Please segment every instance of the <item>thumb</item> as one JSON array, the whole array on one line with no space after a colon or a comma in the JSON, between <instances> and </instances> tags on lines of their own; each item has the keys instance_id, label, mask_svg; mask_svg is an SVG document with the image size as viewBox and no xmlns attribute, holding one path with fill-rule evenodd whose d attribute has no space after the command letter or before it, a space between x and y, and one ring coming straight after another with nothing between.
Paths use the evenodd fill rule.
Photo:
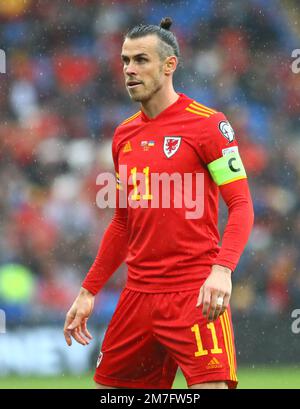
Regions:
<instances>
[{"instance_id":1,"label":"thumb","mask_svg":"<svg viewBox=\"0 0 300 409\"><path fill-rule=\"evenodd\" d=\"M77 313L74 319L71 323L67 328L68 330L72 330L74 329L82 324L82 320L83 316L82 314Z\"/></svg>"},{"instance_id":2,"label":"thumb","mask_svg":"<svg viewBox=\"0 0 300 409\"><path fill-rule=\"evenodd\" d=\"M196 307L198 307L202 304L203 298L203 286L201 286L197 302Z\"/></svg>"}]
</instances>

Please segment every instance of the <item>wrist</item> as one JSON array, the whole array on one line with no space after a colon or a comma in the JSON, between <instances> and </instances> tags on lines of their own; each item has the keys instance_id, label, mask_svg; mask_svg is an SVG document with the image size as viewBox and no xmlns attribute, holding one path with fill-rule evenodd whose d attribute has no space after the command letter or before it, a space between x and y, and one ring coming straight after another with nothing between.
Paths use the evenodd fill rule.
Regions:
<instances>
[{"instance_id":1,"label":"wrist","mask_svg":"<svg viewBox=\"0 0 300 409\"><path fill-rule=\"evenodd\" d=\"M94 297L94 293L93 295L90 291L83 287L81 287L79 292L79 296L87 296Z\"/></svg>"},{"instance_id":2,"label":"wrist","mask_svg":"<svg viewBox=\"0 0 300 409\"><path fill-rule=\"evenodd\" d=\"M230 268L216 264L212 266L212 271L214 271L223 272L228 274L231 275L232 271Z\"/></svg>"}]
</instances>

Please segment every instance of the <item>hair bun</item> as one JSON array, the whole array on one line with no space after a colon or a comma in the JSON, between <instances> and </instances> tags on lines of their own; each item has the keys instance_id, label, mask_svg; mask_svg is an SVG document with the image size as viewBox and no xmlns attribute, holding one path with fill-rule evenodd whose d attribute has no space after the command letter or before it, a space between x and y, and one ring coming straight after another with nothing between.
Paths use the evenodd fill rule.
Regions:
<instances>
[{"instance_id":1,"label":"hair bun","mask_svg":"<svg viewBox=\"0 0 300 409\"><path fill-rule=\"evenodd\" d=\"M166 17L162 19L160 23L160 27L166 30L169 30L172 24L172 19L170 17Z\"/></svg>"}]
</instances>

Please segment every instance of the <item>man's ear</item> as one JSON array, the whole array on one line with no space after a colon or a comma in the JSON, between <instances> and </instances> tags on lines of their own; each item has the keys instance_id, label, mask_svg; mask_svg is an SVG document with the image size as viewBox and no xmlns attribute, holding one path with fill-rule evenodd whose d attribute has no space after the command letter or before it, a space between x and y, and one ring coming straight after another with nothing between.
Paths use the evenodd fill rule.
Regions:
<instances>
[{"instance_id":1,"label":"man's ear","mask_svg":"<svg viewBox=\"0 0 300 409\"><path fill-rule=\"evenodd\" d=\"M170 75L173 74L176 69L178 64L178 60L176 56L168 56L166 60L164 66L164 71L166 75Z\"/></svg>"}]
</instances>

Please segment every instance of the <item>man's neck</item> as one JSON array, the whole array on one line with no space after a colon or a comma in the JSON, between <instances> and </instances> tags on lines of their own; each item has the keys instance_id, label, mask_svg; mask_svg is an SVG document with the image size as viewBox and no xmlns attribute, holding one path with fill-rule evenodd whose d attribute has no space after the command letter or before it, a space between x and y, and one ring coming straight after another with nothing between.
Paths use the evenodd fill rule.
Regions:
<instances>
[{"instance_id":1,"label":"man's neck","mask_svg":"<svg viewBox=\"0 0 300 409\"><path fill-rule=\"evenodd\" d=\"M176 93L174 89L169 90L169 92L165 92L163 93L160 91L148 101L140 104L143 111L149 118L153 118L160 114L160 113L171 105L176 102L179 97L177 93Z\"/></svg>"}]
</instances>

